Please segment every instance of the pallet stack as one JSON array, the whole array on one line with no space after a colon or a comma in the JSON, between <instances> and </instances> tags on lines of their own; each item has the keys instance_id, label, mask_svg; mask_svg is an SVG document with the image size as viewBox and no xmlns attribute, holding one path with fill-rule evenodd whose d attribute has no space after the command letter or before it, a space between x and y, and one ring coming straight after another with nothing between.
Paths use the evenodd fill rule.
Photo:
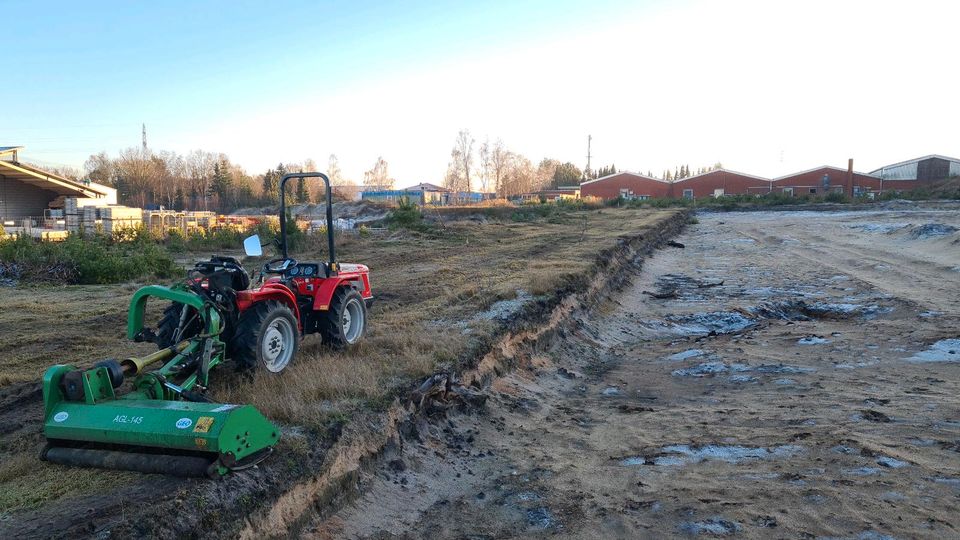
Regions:
<instances>
[{"instance_id":1,"label":"pallet stack","mask_svg":"<svg viewBox=\"0 0 960 540\"><path fill-rule=\"evenodd\" d=\"M142 224L143 212L140 208L133 208L120 205L101 207L98 209L104 233L109 234L118 231L139 227Z\"/></svg>"},{"instance_id":2,"label":"pallet stack","mask_svg":"<svg viewBox=\"0 0 960 540\"><path fill-rule=\"evenodd\" d=\"M76 197L67 197L64 202L65 216L65 222L66 230L70 232L79 232L80 228L81 216L78 215L78 206Z\"/></svg>"}]
</instances>

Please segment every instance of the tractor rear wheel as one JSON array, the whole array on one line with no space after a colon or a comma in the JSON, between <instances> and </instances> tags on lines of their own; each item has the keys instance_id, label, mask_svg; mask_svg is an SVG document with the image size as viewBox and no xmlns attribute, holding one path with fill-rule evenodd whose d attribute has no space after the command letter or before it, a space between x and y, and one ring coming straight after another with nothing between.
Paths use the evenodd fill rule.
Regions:
<instances>
[{"instance_id":1,"label":"tractor rear wheel","mask_svg":"<svg viewBox=\"0 0 960 540\"><path fill-rule=\"evenodd\" d=\"M267 371L278 373L287 367L297 352L300 337L298 324L293 312L289 307L278 301L264 301L253 306L241 313L233 339L233 357L241 369L257 370L262 365Z\"/></svg>"},{"instance_id":2,"label":"tractor rear wheel","mask_svg":"<svg viewBox=\"0 0 960 540\"><path fill-rule=\"evenodd\" d=\"M164 349L177 344L174 341L174 335L180 324L181 316L184 304L176 302L172 302L164 311L157 328L155 342L159 349ZM186 326L181 332L177 342L190 338L199 334L201 330L201 322L194 308L188 308Z\"/></svg>"},{"instance_id":3,"label":"tractor rear wheel","mask_svg":"<svg viewBox=\"0 0 960 540\"><path fill-rule=\"evenodd\" d=\"M365 334L367 316L366 307L362 297L356 290L348 287L340 287L335 292L327 313L322 317L320 327L322 340L338 350L358 343Z\"/></svg>"}]
</instances>

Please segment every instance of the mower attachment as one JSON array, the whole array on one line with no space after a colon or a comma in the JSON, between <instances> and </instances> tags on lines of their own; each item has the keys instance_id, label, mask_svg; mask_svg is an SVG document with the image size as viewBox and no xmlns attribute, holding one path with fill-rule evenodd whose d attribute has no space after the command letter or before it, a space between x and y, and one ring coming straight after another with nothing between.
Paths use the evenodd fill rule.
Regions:
<instances>
[{"instance_id":1,"label":"mower attachment","mask_svg":"<svg viewBox=\"0 0 960 540\"><path fill-rule=\"evenodd\" d=\"M206 475L217 476L252 466L266 458L279 439L279 430L253 406L212 403L205 395L208 370L223 361L224 344L217 338L222 330L221 319L214 307L190 291L151 286L139 289L131 301L128 325L128 337L143 336L143 312L148 297L159 297L192 307L202 323L203 332L145 357L103 361L87 371L68 365L54 365L45 372L43 383L45 418L44 434L49 442L41 457L55 463L187 476ZM116 392L125 382L125 377L134 377L132 391L118 396ZM163 363L157 370L148 371L150 365Z\"/></svg>"}]
</instances>

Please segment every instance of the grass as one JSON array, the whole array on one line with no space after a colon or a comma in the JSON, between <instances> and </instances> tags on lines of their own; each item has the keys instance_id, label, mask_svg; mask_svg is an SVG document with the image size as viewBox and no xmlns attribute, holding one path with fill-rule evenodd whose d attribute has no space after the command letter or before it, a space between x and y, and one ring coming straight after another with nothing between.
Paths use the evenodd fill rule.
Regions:
<instances>
[{"instance_id":1,"label":"grass","mask_svg":"<svg viewBox=\"0 0 960 540\"><path fill-rule=\"evenodd\" d=\"M250 403L284 426L300 426L312 432L323 432L326 426L351 418L357 411L380 410L420 378L437 370L453 368L489 343L502 327L479 315L498 301L515 298L519 289L535 295L551 295L579 281L592 266L599 251L615 245L619 236L644 233L674 214L676 210L608 209L567 211L530 221L494 220L482 225L451 221L426 233L400 228L383 235L338 235L337 247L340 260L368 264L376 302L370 313L368 335L357 348L337 353L322 345L316 335L307 336L294 363L280 375L258 374L252 381L223 366L213 375L213 398L225 402ZM63 361L86 368L99 360L149 352L152 345L127 343L124 336L127 302L138 286L153 281L140 279L117 285L39 286L0 289L0 317L0 391L12 384L39 380L47 366ZM41 412L37 404L28 412L37 427L0 434L0 513L41 505L47 500L108 490L111 482L129 482L131 477L121 473L71 469L39 462ZM325 260L324 237L306 238L290 253L300 261ZM296 453L305 441L284 436L281 453ZM182 255L182 261L207 257L202 251ZM156 305L147 314L157 315Z\"/></svg>"}]
</instances>

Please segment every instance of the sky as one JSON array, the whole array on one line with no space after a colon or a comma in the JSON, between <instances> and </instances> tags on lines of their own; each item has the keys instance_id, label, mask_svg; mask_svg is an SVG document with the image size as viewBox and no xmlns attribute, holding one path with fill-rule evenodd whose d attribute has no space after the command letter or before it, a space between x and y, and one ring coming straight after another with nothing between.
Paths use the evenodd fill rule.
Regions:
<instances>
[{"instance_id":1,"label":"sky","mask_svg":"<svg viewBox=\"0 0 960 540\"><path fill-rule=\"evenodd\" d=\"M442 181L458 131L467 128L478 142L498 140L537 163L544 156L585 166L588 134L592 136L592 167L614 164L620 169L656 174L685 164L694 169L719 162L729 169L770 177L827 164L845 168L849 157L860 172L930 153L960 156L960 83L956 21L960 19L960 1L627 1L351 2L291 1L37 2L0 0L5 23L0 39L6 73L0 86L0 145L25 145L22 160L81 168L88 155L140 145L142 124L146 124L149 148L186 153L193 149L224 153L254 175L281 162L315 161L324 169L330 154L336 154L346 177L358 181L381 155L400 186Z\"/></svg>"}]
</instances>

